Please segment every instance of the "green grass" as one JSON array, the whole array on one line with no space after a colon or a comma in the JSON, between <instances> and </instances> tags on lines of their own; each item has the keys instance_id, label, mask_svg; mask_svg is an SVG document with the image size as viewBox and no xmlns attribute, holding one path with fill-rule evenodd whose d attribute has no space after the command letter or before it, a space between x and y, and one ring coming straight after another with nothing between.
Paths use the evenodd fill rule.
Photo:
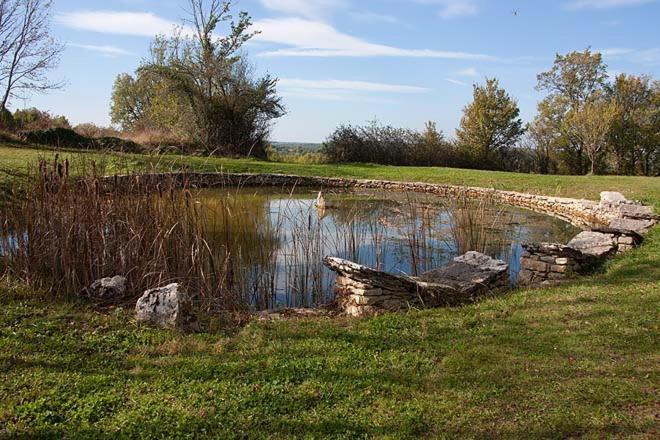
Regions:
<instances>
[{"instance_id":1,"label":"green grass","mask_svg":"<svg viewBox=\"0 0 660 440\"><path fill-rule=\"evenodd\" d=\"M0 284L0 437L101 438L107 437L276 438L302 437L471 438L658 438L660 339L658 329L660 305L660 229L655 228L642 248L612 260L603 272L559 288L521 291L460 308L427 310L363 320L327 319L251 323L233 333L186 335L136 326L130 310L96 311L81 303L50 302L19 286ZM362 166L295 166L251 161L190 159L196 169L224 168L229 171L265 171L478 184L505 188L594 198L600 190L618 189L660 206L658 179L601 177L549 177L459 170ZM26 158L34 159L39 152L0 148L1 165L22 166ZM135 165L152 159L130 157Z\"/></svg>"},{"instance_id":2,"label":"green grass","mask_svg":"<svg viewBox=\"0 0 660 440\"><path fill-rule=\"evenodd\" d=\"M540 194L597 199L602 190L620 191L630 198L639 199L649 203L654 203L660 200L660 182L658 178L648 177L606 176L555 176L445 168L399 167L365 164L325 165L278 163L246 159L211 158L169 155L153 156L125 154L106 155L93 152L89 153L69 152L60 153L65 157L80 158L108 162L108 172L120 172L135 168L166 170L182 170L269 173L277 173L331 177L342 177L426 182L489 187L500 189L523 191ZM19 169L41 157L52 157L54 152L40 149L11 146L0 146L0 169L5 168Z\"/></svg>"}]
</instances>

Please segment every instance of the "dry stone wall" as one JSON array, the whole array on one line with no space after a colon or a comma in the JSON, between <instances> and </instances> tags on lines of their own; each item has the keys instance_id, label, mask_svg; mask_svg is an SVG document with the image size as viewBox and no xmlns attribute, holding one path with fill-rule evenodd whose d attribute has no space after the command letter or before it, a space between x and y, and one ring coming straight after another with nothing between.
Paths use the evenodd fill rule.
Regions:
<instances>
[{"instance_id":1,"label":"dry stone wall","mask_svg":"<svg viewBox=\"0 0 660 440\"><path fill-rule=\"evenodd\" d=\"M393 181L315 177L275 174L215 173L161 173L137 176L114 176L103 179L105 184L133 182L146 187L156 187L170 181L180 186L185 185L199 188L278 186L290 188L294 186L322 189L334 188L345 189L368 189L403 192L416 192L448 197L464 194L469 197L476 198L492 197L497 201L508 205L517 206L558 217L581 227L589 228L598 226L639 231L650 228L657 219L650 208L625 200L597 202L587 200L546 196L485 188L415 182L399 182Z\"/></svg>"},{"instance_id":2,"label":"dry stone wall","mask_svg":"<svg viewBox=\"0 0 660 440\"><path fill-rule=\"evenodd\" d=\"M337 273L335 289L339 308L348 315L358 317L372 315L388 311L399 311L413 308L451 306L473 301L485 295L496 293L508 287L508 264L477 252L470 252L456 258L447 266L425 273L419 277L397 276L376 270L345 260L329 257L324 260L325 265Z\"/></svg>"}]
</instances>

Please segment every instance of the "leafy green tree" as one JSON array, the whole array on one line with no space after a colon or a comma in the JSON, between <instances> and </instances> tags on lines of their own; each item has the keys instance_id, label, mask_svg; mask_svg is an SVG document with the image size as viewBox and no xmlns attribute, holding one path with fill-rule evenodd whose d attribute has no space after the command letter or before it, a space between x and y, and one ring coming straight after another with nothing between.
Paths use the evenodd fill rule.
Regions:
<instances>
[{"instance_id":1,"label":"leafy green tree","mask_svg":"<svg viewBox=\"0 0 660 440\"><path fill-rule=\"evenodd\" d=\"M413 148L412 159L415 165L424 166L448 166L452 164L453 160L453 153L451 143L447 141L442 131L438 130L435 122L431 121L426 123L425 128L417 137L418 139L416 144Z\"/></svg>"},{"instance_id":2,"label":"leafy green tree","mask_svg":"<svg viewBox=\"0 0 660 440\"><path fill-rule=\"evenodd\" d=\"M276 91L277 80L268 76L255 78L249 65L240 54L243 45L256 34L250 30L252 24L250 16L244 12L240 12L236 21L231 14L232 1L206 0L189 0L193 33L189 35L180 32L169 38L157 38L152 49L153 59L141 69L171 84L174 95L185 100L192 110L195 138L208 152L229 155L253 155L265 157L266 140L272 120L283 116L284 108ZM219 29L224 23L225 33Z\"/></svg>"},{"instance_id":3,"label":"leafy green tree","mask_svg":"<svg viewBox=\"0 0 660 440\"><path fill-rule=\"evenodd\" d=\"M192 126L188 123L192 118L192 110L188 102L174 89L173 85L143 69L139 69L134 77L128 74L121 74L116 78L113 88L111 104L111 119L114 124L118 124L126 131L156 130L183 138L191 138L193 134Z\"/></svg>"},{"instance_id":4,"label":"leafy green tree","mask_svg":"<svg viewBox=\"0 0 660 440\"><path fill-rule=\"evenodd\" d=\"M602 164L607 149L609 136L609 131L616 115L616 106L611 102L605 99L593 99L583 104L581 108L572 110L566 117L566 125L575 131L570 136L582 145L584 152L590 163L590 174L596 174Z\"/></svg>"},{"instance_id":5,"label":"leafy green tree","mask_svg":"<svg viewBox=\"0 0 660 440\"><path fill-rule=\"evenodd\" d=\"M605 89L607 77L607 66L604 64L600 53L593 53L588 49L582 52L572 52L566 55L557 55L552 68L548 71L538 75L537 90L549 92L547 96L539 105L539 114L537 118L537 122L544 125L547 130L554 130L554 134L548 137L554 140L554 145L558 150L558 154L563 161L564 171L580 174L586 173L589 169L589 156L585 150L584 140L589 136L580 132L580 128L587 125L575 125L578 121L585 122L577 115L585 105L587 105L602 96Z\"/></svg>"},{"instance_id":6,"label":"leafy green tree","mask_svg":"<svg viewBox=\"0 0 660 440\"><path fill-rule=\"evenodd\" d=\"M643 153L645 146L654 144L652 123L654 110L657 112L657 104L653 103L654 91L653 83L649 77L620 74L615 79L609 90L609 98L615 107L615 115L609 133L609 138L615 163L615 168L618 174L634 174L642 163Z\"/></svg>"},{"instance_id":7,"label":"leafy green tree","mask_svg":"<svg viewBox=\"0 0 660 440\"><path fill-rule=\"evenodd\" d=\"M485 168L498 167L498 162L507 149L514 146L524 131L522 121L519 117L520 112L517 103L504 89L500 87L497 79L487 79L485 86L475 85L473 92L473 102L466 106L457 134L458 147L469 159L476 166Z\"/></svg>"}]
</instances>

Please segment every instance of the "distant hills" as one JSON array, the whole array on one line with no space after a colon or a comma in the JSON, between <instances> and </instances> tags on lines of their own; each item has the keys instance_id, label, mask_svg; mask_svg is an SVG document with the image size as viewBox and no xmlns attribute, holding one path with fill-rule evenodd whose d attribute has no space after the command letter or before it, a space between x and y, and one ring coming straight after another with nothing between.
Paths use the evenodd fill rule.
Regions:
<instances>
[{"instance_id":1,"label":"distant hills","mask_svg":"<svg viewBox=\"0 0 660 440\"><path fill-rule=\"evenodd\" d=\"M313 152L317 151L321 149L322 145L321 143L315 143L293 142L271 142L272 146L277 150L283 152Z\"/></svg>"}]
</instances>

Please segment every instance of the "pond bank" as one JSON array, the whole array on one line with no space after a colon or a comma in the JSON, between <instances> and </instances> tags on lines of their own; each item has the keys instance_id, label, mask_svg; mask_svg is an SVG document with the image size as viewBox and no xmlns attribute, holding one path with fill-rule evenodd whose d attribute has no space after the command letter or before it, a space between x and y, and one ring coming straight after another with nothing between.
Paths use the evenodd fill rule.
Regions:
<instances>
[{"instance_id":1,"label":"pond bank","mask_svg":"<svg viewBox=\"0 0 660 440\"><path fill-rule=\"evenodd\" d=\"M652 209L634 202L618 203L606 203L580 199L546 196L513 191L506 191L489 188L415 182L401 182L385 180L316 177L278 174L221 173L153 173L138 176L128 175L111 176L103 179L109 184L118 183L122 180L132 180L139 179L140 184L150 187L155 187L165 181L173 181L182 187L187 185L202 188L233 187L252 187L269 186L353 189L370 189L401 192L416 192L448 197L464 194L473 198L493 197L499 203L526 208L538 212L559 217L579 227L586 228L609 226L614 222L617 229L644 230L650 228L658 218L652 214Z\"/></svg>"}]
</instances>

